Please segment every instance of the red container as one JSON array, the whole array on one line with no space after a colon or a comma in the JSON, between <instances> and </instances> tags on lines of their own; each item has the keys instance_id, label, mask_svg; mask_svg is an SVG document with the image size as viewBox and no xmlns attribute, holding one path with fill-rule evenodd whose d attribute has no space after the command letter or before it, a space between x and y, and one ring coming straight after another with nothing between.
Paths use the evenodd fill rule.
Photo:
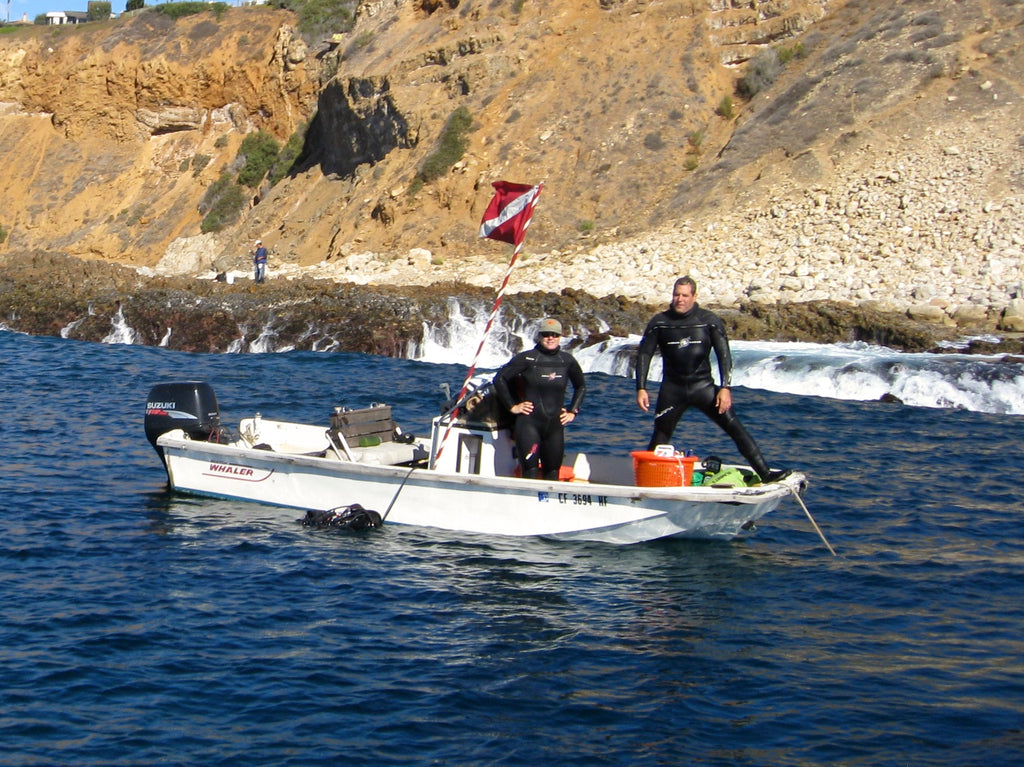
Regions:
<instances>
[{"instance_id":1,"label":"red container","mask_svg":"<svg viewBox=\"0 0 1024 767\"><path fill-rule=\"evenodd\" d=\"M635 485L645 487L668 487L689 486L692 482L694 466L699 459L695 456L661 456L649 451L632 451Z\"/></svg>"}]
</instances>

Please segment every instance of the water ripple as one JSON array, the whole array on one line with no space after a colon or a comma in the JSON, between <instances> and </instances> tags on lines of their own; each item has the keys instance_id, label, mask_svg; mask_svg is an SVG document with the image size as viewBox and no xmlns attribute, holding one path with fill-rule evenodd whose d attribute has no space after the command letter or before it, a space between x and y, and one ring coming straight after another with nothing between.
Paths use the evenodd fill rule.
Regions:
<instances>
[{"instance_id":1,"label":"water ripple","mask_svg":"<svg viewBox=\"0 0 1024 767\"><path fill-rule=\"evenodd\" d=\"M459 382L461 367L351 355L207 356L0 335L0 391L18 392L17 413L2 424L7 449L0 478L0 596L5 618L0 624L0 762L13 765L274 764L651 764L1009 764L1024 753L1024 672L1021 649L1024 546L1019 539L1018 418L737 390L737 408L773 463L795 465L809 472L808 506L840 554L831 558L800 509L790 503L760 522L753 536L728 544L674 541L627 547L461 536L394 527L358 534L304 528L293 511L168 494L159 463L141 432L142 406L149 383L173 377L210 379L229 420L261 408L265 414L323 421L331 405L381 398L395 403L403 420L422 422L434 412L437 381ZM569 439L584 449L626 450L646 441L650 424L637 412L626 380L593 373L587 411L574 425ZM697 414L686 414L678 443L731 457L732 443Z\"/></svg>"}]
</instances>

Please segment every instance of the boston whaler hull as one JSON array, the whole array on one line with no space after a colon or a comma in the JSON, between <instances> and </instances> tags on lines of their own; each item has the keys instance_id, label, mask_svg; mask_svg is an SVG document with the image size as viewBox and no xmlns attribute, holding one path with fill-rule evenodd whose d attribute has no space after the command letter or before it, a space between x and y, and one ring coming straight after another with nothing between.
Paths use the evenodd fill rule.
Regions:
<instances>
[{"instance_id":1,"label":"boston whaler hull","mask_svg":"<svg viewBox=\"0 0 1024 767\"><path fill-rule=\"evenodd\" d=\"M172 489L190 494L250 501L303 510L327 510L354 504L380 512L387 522L449 531L628 544L668 537L732 539L807 485L804 476L795 472L778 483L740 487L635 485L631 457L575 454L564 470L565 482L515 478L515 463L509 431L492 420L448 414L434 419L430 444L405 439L385 406L333 413L330 428L255 418L241 420L238 434L230 437L220 425L215 396L207 384L191 382L154 386L147 402L147 435L163 459Z\"/></svg>"}]
</instances>

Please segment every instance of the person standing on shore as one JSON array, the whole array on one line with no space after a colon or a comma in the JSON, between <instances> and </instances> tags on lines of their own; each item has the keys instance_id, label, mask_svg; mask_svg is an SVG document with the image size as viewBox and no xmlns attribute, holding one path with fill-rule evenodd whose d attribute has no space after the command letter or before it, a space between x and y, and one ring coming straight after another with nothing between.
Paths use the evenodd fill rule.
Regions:
<instances>
[{"instance_id":1,"label":"person standing on shore","mask_svg":"<svg viewBox=\"0 0 1024 767\"><path fill-rule=\"evenodd\" d=\"M654 316L647 325L639 346L636 367L637 405L646 413L651 408L646 379L655 350L660 351L663 363L663 376L655 409L654 431L647 449L652 451L658 444L669 444L679 420L689 406L694 405L726 432L763 482L774 482L789 476L790 470L771 470L757 445L733 411L731 393L732 359L724 324L718 316L696 305L697 285L690 276L675 280L670 308ZM713 350L717 359L721 385L716 386L712 377L710 355Z\"/></svg>"},{"instance_id":2,"label":"person standing on shore","mask_svg":"<svg viewBox=\"0 0 1024 767\"><path fill-rule=\"evenodd\" d=\"M500 404L516 416L513 431L522 478L558 480L564 453L564 427L575 419L582 403L586 388L584 374L574 357L560 348L562 326L558 320L547 318L540 323L537 345L532 349L515 355L494 377L495 392ZM563 403L569 382L573 384L573 397L568 407Z\"/></svg>"},{"instance_id":3,"label":"person standing on shore","mask_svg":"<svg viewBox=\"0 0 1024 767\"><path fill-rule=\"evenodd\" d=\"M253 255L254 271L255 284L261 284L265 281L267 260L267 249L263 246L262 240L257 239L255 243L254 249L249 252Z\"/></svg>"}]
</instances>

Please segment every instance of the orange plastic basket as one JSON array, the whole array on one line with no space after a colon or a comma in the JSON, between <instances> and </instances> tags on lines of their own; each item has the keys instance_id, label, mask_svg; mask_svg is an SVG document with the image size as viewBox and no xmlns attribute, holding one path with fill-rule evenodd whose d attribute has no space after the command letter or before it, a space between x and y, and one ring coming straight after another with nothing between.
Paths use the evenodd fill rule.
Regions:
<instances>
[{"instance_id":1,"label":"orange plastic basket","mask_svg":"<svg viewBox=\"0 0 1024 767\"><path fill-rule=\"evenodd\" d=\"M635 485L645 487L677 487L691 484L695 464L699 458L695 456L660 456L650 451L632 451Z\"/></svg>"}]
</instances>

